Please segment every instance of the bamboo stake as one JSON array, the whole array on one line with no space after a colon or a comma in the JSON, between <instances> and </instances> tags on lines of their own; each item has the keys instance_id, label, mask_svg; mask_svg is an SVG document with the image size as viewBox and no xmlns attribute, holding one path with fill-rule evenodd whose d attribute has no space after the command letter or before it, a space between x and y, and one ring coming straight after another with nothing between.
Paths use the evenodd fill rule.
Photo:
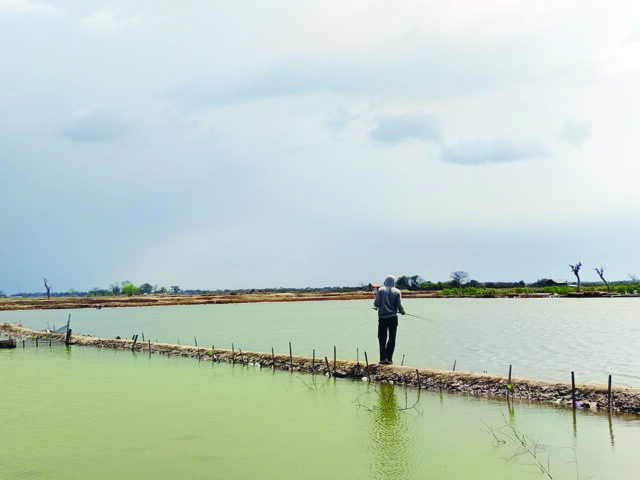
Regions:
<instances>
[{"instance_id":1,"label":"bamboo stake","mask_svg":"<svg viewBox=\"0 0 640 480\"><path fill-rule=\"evenodd\" d=\"M608 377L608 407L609 411L611 409L612 401L612 376L611 373Z\"/></svg>"},{"instance_id":2,"label":"bamboo stake","mask_svg":"<svg viewBox=\"0 0 640 480\"><path fill-rule=\"evenodd\" d=\"M292 349L291 342L289 342L290 360L290 371L293 372L293 368L292 353Z\"/></svg>"},{"instance_id":3,"label":"bamboo stake","mask_svg":"<svg viewBox=\"0 0 640 480\"><path fill-rule=\"evenodd\" d=\"M336 369L336 347L334 344L334 352L333 367L333 371L335 377Z\"/></svg>"},{"instance_id":4,"label":"bamboo stake","mask_svg":"<svg viewBox=\"0 0 640 480\"><path fill-rule=\"evenodd\" d=\"M365 357L366 369L367 379L370 384L370 379L369 368L367 352L365 351L364 353Z\"/></svg>"},{"instance_id":5,"label":"bamboo stake","mask_svg":"<svg viewBox=\"0 0 640 480\"><path fill-rule=\"evenodd\" d=\"M326 363L327 372L329 376L330 379L331 377L331 372L328 361L327 357L325 355L325 365Z\"/></svg>"}]
</instances>

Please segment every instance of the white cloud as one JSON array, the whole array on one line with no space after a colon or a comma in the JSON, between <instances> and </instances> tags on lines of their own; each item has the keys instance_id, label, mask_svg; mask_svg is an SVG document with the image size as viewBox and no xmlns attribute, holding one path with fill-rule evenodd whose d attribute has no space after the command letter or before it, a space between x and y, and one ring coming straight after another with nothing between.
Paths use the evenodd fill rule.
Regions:
<instances>
[{"instance_id":1,"label":"white cloud","mask_svg":"<svg viewBox=\"0 0 640 480\"><path fill-rule=\"evenodd\" d=\"M376 118L376 125L370 134L371 138L380 142L391 144L412 140L440 142L442 138L440 123L438 118L434 115L414 113L407 113L398 115L389 115L381 116Z\"/></svg>"},{"instance_id":2,"label":"white cloud","mask_svg":"<svg viewBox=\"0 0 640 480\"><path fill-rule=\"evenodd\" d=\"M345 106L341 106L336 109L328 113L325 117L324 125L328 128L335 131L340 131L344 129L352 122L358 118L358 115L352 114Z\"/></svg>"},{"instance_id":3,"label":"white cloud","mask_svg":"<svg viewBox=\"0 0 640 480\"><path fill-rule=\"evenodd\" d=\"M16 14L44 14L55 15L63 13L59 8L48 3L31 0L0 0L0 12L4 12Z\"/></svg>"},{"instance_id":4,"label":"white cloud","mask_svg":"<svg viewBox=\"0 0 640 480\"><path fill-rule=\"evenodd\" d=\"M109 143L114 142L126 135L129 130L127 123L122 119L120 115L107 110L92 110L94 111L78 112L73 115L59 131L61 135L75 142L94 143Z\"/></svg>"},{"instance_id":5,"label":"white cloud","mask_svg":"<svg viewBox=\"0 0 640 480\"><path fill-rule=\"evenodd\" d=\"M496 139L488 141L484 140L480 141L465 141L454 144L443 149L442 154L442 158L445 162L466 165L476 165L490 163L497 163L514 162L537 157L545 156L549 154L542 146L534 142L526 143L515 142L507 139Z\"/></svg>"},{"instance_id":6,"label":"white cloud","mask_svg":"<svg viewBox=\"0 0 640 480\"><path fill-rule=\"evenodd\" d=\"M111 34L127 29L128 30L140 31L143 25L143 20L140 14L125 16L116 11L102 9L96 11L90 15L79 18L79 24L86 30L98 33Z\"/></svg>"},{"instance_id":7,"label":"white cloud","mask_svg":"<svg viewBox=\"0 0 640 480\"><path fill-rule=\"evenodd\" d=\"M567 121L564 125L560 133L560 138L575 146L581 146L591 135L591 125L587 123L571 121Z\"/></svg>"}]
</instances>

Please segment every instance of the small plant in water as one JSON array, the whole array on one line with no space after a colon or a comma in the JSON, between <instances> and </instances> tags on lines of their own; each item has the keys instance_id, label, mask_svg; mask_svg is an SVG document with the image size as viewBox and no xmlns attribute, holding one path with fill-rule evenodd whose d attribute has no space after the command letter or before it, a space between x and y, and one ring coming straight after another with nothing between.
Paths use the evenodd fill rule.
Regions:
<instances>
[{"instance_id":1,"label":"small plant in water","mask_svg":"<svg viewBox=\"0 0 640 480\"><path fill-rule=\"evenodd\" d=\"M507 388L510 390L508 391L513 391L513 384L511 383L510 382L507 386Z\"/></svg>"},{"instance_id":2,"label":"small plant in water","mask_svg":"<svg viewBox=\"0 0 640 480\"><path fill-rule=\"evenodd\" d=\"M215 356L215 350L213 349L210 350L210 355Z\"/></svg>"}]
</instances>

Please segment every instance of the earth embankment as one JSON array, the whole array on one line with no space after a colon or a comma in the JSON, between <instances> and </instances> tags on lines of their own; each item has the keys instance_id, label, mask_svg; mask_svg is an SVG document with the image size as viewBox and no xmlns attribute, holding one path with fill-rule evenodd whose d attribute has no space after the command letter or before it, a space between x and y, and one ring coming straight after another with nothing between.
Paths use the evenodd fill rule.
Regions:
<instances>
[{"instance_id":1,"label":"earth embankment","mask_svg":"<svg viewBox=\"0 0 640 480\"><path fill-rule=\"evenodd\" d=\"M77 345L126 350L195 358L201 361L225 362L245 366L276 369L302 373L319 374L377 382L391 382L421 389L438 390L483 396L511 398L584 409L625 412L640 414L640 388L612 386L610 402L607 384L576 383L575 396L571 384L560 382L513 376L510 385L507 376L483 373L438 370L428 368L391 365L368 365L360 361L275 353L247 352L216 348L215 351L207 348L123 339L111 339L80 335L71 335L70 342ZM65 335L25 328L18 324L0 324L0 331L13 338L39 340L41 344L45 342L65 342Z\"/></svg>"}]
</instances>

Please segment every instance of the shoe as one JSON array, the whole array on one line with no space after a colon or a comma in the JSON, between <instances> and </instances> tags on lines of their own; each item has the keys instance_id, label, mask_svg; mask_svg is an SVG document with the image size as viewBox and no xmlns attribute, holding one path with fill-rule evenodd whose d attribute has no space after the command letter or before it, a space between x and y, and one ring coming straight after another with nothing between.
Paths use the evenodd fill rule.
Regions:
<instances>
[{"instance_id":1,"label":"shoe","mask_svg":"<svg viewBox=\"0 0 640 480\"><path fill-rule=\"evenodd\" d=\"M388 360L385 359L380 362L380 364L384 365L388 365L392 364L392 362Z\"/></svg>"}]
</instances>

